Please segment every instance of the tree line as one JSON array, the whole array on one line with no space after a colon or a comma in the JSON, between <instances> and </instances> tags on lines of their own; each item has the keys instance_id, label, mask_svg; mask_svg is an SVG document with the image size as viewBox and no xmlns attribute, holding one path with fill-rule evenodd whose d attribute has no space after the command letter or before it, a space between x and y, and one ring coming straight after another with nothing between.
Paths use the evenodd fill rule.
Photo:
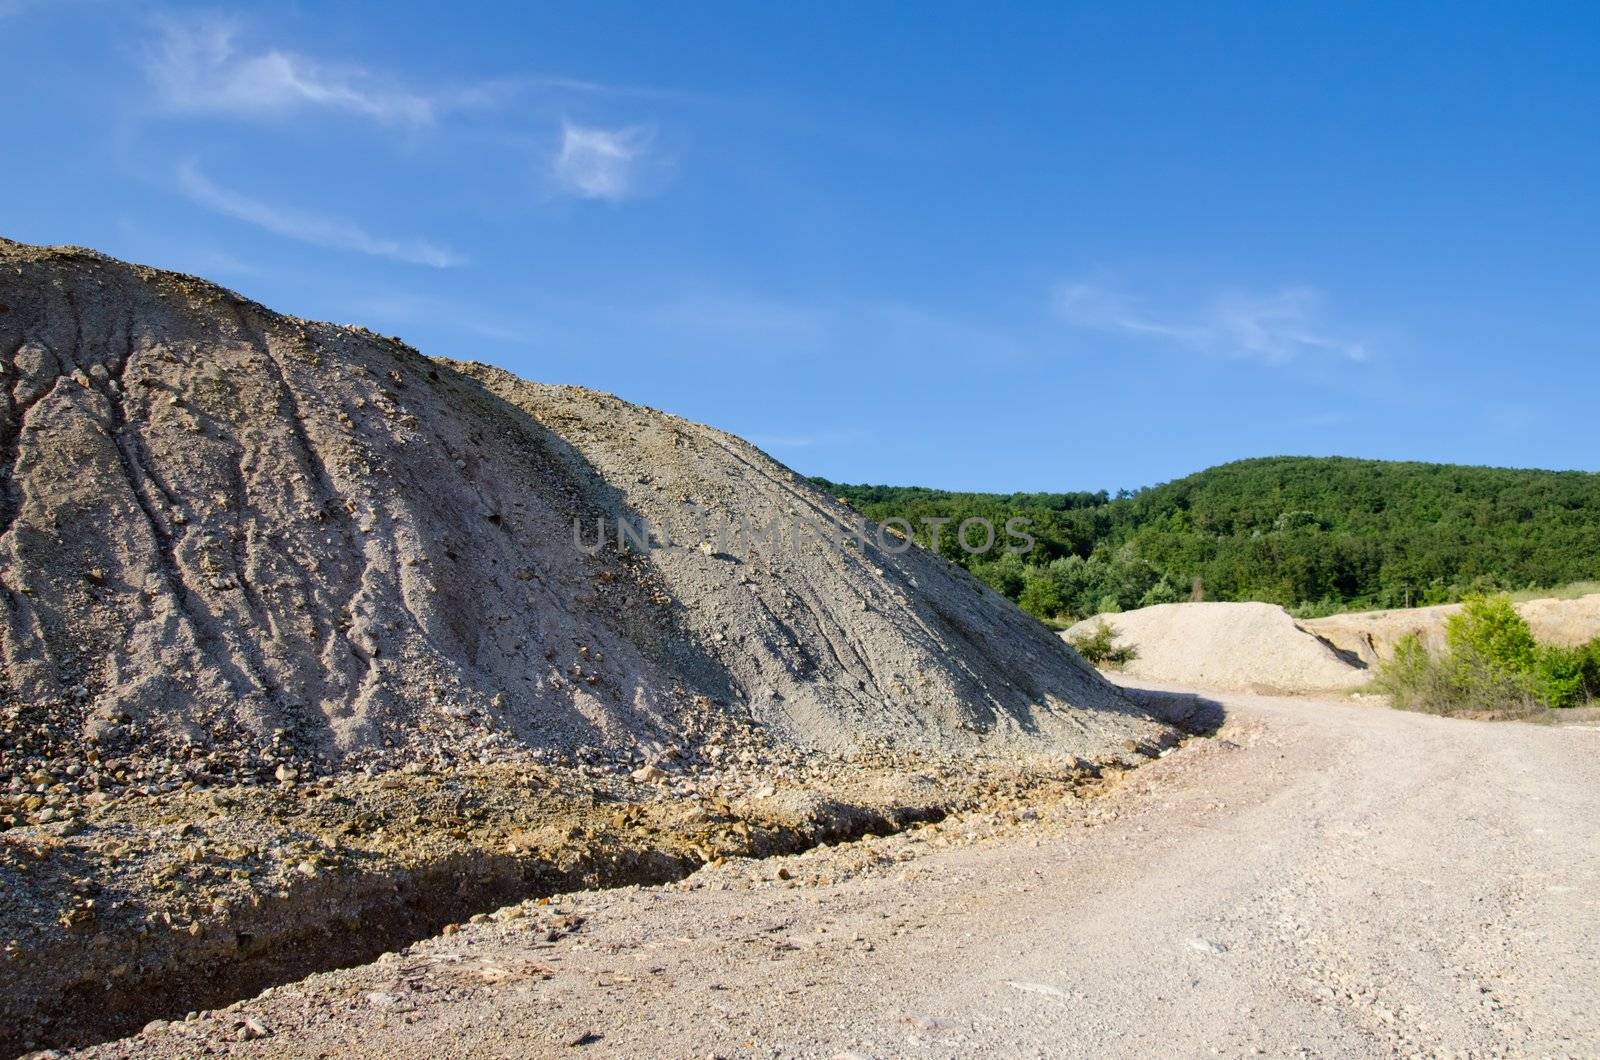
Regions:
<instances>
[{"instance_id":1,"label":"tree line","mask_svg":"<svg viewBox=\"0 0 1600 1060\"><path fill-rule=\"evenodd\" d=\"M993 494L813 481L871 520L900 517L917 529L918 544L933 547L1042 619L1060 624L1096 613L1196 598L1277 602L1303 615L1451 602L1473 593L1549 587L1600 576L1600 474L1334 458L1274 457L1237 461L1139 491ZM997 551L975 556L961 548L947 529L936 541L923 528L980 517L998 526L1017 516L1026 517L1034 545L1027 553Z\"/></svg>"}]
</instances>

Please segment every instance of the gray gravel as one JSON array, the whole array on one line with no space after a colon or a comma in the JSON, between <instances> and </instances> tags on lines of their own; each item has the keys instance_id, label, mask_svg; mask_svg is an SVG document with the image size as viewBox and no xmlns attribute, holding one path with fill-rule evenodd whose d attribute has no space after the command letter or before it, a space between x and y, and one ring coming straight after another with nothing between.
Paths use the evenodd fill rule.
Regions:
<instances>
[{"instance_id":1,"label":"gray gravel","mask_svg":"<svg viewBox=\"0 0 1600 1060\"><path fill-rule=\"evenodd\" d=\"M1019 746L1094 757L1161 731L1039 624L940 556L877 541L814 537L775 552L725 526L847 520L847 509L747 443L712 429L591 391L523 383L496 369L431 361L400 341L363 330L288 318L205 281L127 264L84 250L0 243L0 801L0 826L34 823L55 786L87 789L258 781L419 762L446 764L597 747L651 755L704 740L703 720L713 711L810 748ZM672 545L643 556L616 546L615 526L645 518L673 530ZM573 540L592 542L600 519L611 543L589 556Z\"/></svg>"}]
</instances>

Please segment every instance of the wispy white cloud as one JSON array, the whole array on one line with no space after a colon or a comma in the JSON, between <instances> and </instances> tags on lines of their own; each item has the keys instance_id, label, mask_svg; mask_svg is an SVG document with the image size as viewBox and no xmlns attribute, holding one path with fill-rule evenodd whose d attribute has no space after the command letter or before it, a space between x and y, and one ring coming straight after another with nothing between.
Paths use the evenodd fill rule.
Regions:
<instances>
[{"instance_id":1,"label":"wispy white cloud","mask_svg":"<svg viewBox=\"0 0 1600 1060\"><path fill-rule=\"evenodd\" d=\"M442 268L466 264L465 256L422 240L398 240L375 235L353 223L272 205L218 185L203 174L193 162L180 165L177 173L179 186L183 193L198 204L216 212L243 221L284 237L326 248L346 250L393 260Z\"/></svg>"},{"instance_id":2,"label":"wispy white cloud","mask_svg":"<svg viewBox=\"0 0 1600 1060\"><path fill-rule=\"evenodd\" d=\"M213 15L187 20L169 17L159 22L159 31L146 56L146 69L163 102L173 110L264 117L279 116L309 108L342 112L384 124L418 126L432 124L444 111L491 101L504 86L486 85L453 92L417 92L361 66L323 63L295 53L271 48L250 48L241 43L240 23Z\"/></svg>"},{"instance_id":3,"label":"wispy white cloud","mask_svg":"<svg viewBox=\"0 0 1600 1060\"><path fill-rule=\"evenodd\" d=\"M1059 314L1074 325L1095 330L1144 337L1204 353L1255 360L1267 364L1282 364L1304 356L1326 356L1358 362L1367 360L1371 352L1363 342L1336 334L1324 321L1324 298L1314 287L1296 286L1265 294L1233 293L1218 295L1200 310L1190 314L1167 313L1150 310L1141 301L1094 283L1074 282L1060 285L1055 292L1055 307Z\"/></svg>"},{"instance_id":4,"label":"wispy white cloud","mask_svg":"<svg viewBox=\"0 0 1600 1060\"><path fill-rule=\"evenodd\" d=\"M588 199L618 201L637 195L639 168L654 138L654 130L646 125L609 129L564 122L560 147L553 161L553 175L559 188L566 193Z\"/></svg>"}]
</instances>

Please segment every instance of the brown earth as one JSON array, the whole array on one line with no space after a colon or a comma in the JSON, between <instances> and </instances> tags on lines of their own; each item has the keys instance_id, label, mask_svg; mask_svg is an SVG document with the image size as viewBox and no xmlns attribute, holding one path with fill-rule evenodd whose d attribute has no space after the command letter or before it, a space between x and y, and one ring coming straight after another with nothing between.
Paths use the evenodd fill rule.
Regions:
<instances>
[{"instance_id":1,"label":"brown earth","mask_svg":"<svg viewBox=\"0 0 1600 1060\"><path fill-rule=\"evenodd\" d=\"M1161 747L1138 747L1101 761L893 752L836 757L795 752L783 757L747 732L709 739L714 768L682 768L672 760L625 775L596 768L505 763L434 770L416 766L368 777L188 790L146 797L133 792L85 809L67 825L17 828L0 837L0 1056L37 1044L78 1045L134 1031L149 1020L219 1006L316 971L359 963L501 906L561 891L676 880L711 862L802 851L818 843L886 833L977 806L1009 806L1089 789Z\"/></svg>"}]
</instances>

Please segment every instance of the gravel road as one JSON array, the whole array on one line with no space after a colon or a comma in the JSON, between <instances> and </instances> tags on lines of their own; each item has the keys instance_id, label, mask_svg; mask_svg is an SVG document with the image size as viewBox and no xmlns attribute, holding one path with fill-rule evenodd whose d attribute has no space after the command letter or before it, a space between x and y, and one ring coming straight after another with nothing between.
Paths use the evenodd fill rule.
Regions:
<instances>
[{"instance_id":1,"label":"gravel road","mask_svg":"<svg viewBox=\"0 0 1600 1060\"><path fill-rule=\"evenodd\" d=\"M1600 1055L1600 730L1456 721L1343 703L1242 695L1218 697L1227 711L1223 728L1127 775L1107 797L957 821L880 841L707 870L678 885L572 896L522 917L473 924L364 968L320 975L223 1012L99 1048L99 1055L166 1055L229 1048L245 1055L534 1056L879 1056ZM538 916L547 911L581 927L546 933Z\"/></svg>"}]
</instances>

